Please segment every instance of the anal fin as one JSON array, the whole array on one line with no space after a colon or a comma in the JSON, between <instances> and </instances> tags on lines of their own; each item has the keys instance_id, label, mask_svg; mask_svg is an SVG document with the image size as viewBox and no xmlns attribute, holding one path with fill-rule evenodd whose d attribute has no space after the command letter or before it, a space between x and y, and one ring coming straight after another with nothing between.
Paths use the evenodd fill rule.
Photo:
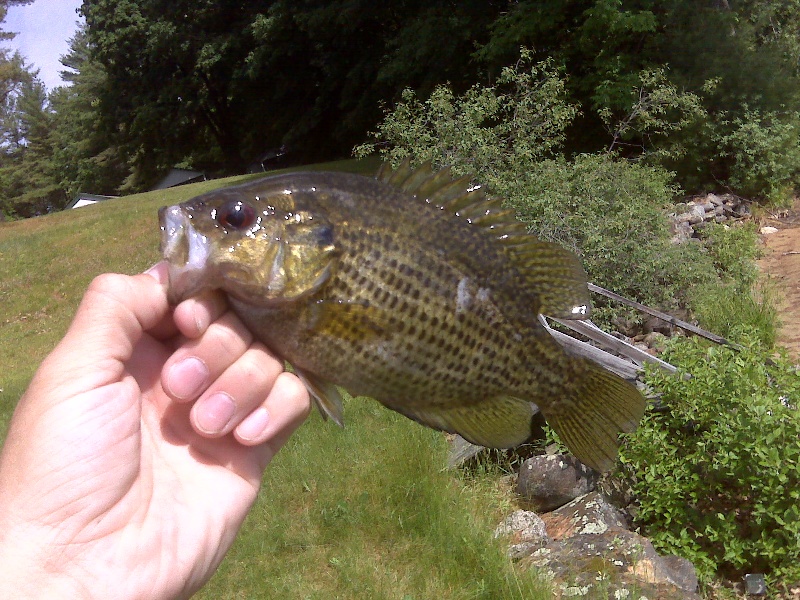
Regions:
<instances>
[{"instance_id":1,"label":"anal fin","mask_svg":"<svg viewBox=\"0 0 800 600\"><path fill-rule=\"evenodd\" d=\"M496 448L513 448L534 439L542 439L544 420L535 405L527 401L512 397L497 397L477 404L447 408L432 407L423 409L386 405L394 410L426 426L451 433L457 433L471 443L482 446Z\"/></svg>"}]
</instances>

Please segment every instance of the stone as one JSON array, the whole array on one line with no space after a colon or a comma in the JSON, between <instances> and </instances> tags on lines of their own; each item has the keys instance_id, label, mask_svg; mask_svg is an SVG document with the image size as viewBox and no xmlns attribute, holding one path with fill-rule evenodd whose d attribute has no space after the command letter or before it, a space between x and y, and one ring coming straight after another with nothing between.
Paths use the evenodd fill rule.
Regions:
<instances>
[{"instance_id":1,"label":"stone","mask_svg":"<svg viewBox=\"0 0 800 600\"><path fill-rule=\"evenodd\" d=\"M643 329L646 333L657 332L669 337L673 330L673 326L671 324L664 320L654 316L650 316L643 322Z\"/></svg>"},{"instance_id":2,"label":"stone","mask_svg":"<svg viewBox=\"0 0 800 600\"><path fill-rule=\"evenodd\" d=\"M691 239L694 234L694 230L688 221L672 221L672 233L671 244L681 244Z\"/></svg>"},{"instance_id":3,"label":"stone","mask_svg":"<svg viewBox=\"0 0 800 600\"><path fill-rule=\"evenodd\" d=\"M777 228L770 226L765 226L760 228L760 233L763 235L768 235L776 233L779 231Z\"/></svg>"},{"instance_id":4,"label":"stone","mask_svg":"<svg viewBox=\"0 0 800 600\"><path fill-rule=\"evenodd\" d=\"M610 530L597 534L585 533L576 535L563 540L553 540L519 562L522 567L530 566L543 571L552 578L553 584L562 591L563 595L581 595L592 598L641 598L671 600L699 600L696 572L690 562L678 557L662 557L657 554L650 541L636 533L623 530Z\"/></svg>"},{"instance_id":5,"label":"stone","mask_svg":"<svg viewBox=\"0 0 800 600\"><path fill-rule=\"evenodd\" d=\"M724 201L723 199L716 195L712 193L710 193L706 196L706 200L714 206L717 207L723 205Z\"/></svg>"},{"instance_id":6,"label":"stone","mask_svg":"<svg viewBox=\"0 0 800 600\"><path fill-rule=\"evenodd\" d=\"M547 544L550 540L547 534L544 522L534 511L517 510L506 518L496 529L494 533L495 538L506 536L510 538L511 543L508 550L509 558L518 559L529 555L537 549Z\"/></svg>"},{"instance_id":7,"label":"stone","mask_svg":"<svg viewBox=\"0 0 800 600\"><path fill-rule=\"evenodd\" d=\"M615 531L623 531L626 527L625 517L622 512L612 505L608 501L601 493L592 492L578 498L554 511L545 514L541 517L545 524L548 536L554 540L559 540L582 534L599 534L610 530Z\"/></svg>"},{"instance_id":8,"label":"stone","mask_svg":"<svg viewBox=\"0 0 800 600\"><path fill-rule=\"evenodd\" d=\"M705 218L705 211L703 207L699 205L692 205L690 208L688 222L693 225L702 222Z\"/></svg>"},{"instance_id":9,"label":"stone","mask_svg":"<svg viewBox=\"0 0 800 600\"><path fill-rule=\"evenodd\" d=\"M663 350L666 344L668 338L663 333L656 331L652 331L644 336L642 341L650 348L657 350Z\"/></svg>"},{"instance_id":10,"label":"stone","mask_svg":"<svg viewBox=\"0 0 800 600\"><path fill-rule=\"evenodd\" d=\"M558 454L534 456L525 461L519 471L516 490L519 495L534 506L538 511L545 512L558 508L595 489L599 477L597 473L573 457Z\"/></svg>"}]
</instances>

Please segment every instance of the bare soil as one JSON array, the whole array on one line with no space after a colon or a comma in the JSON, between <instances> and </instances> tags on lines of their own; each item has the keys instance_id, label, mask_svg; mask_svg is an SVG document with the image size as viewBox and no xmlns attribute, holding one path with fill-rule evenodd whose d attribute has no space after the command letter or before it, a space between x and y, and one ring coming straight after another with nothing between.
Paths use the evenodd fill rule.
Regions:
<instances>
[{"instance_id":1,"label":"bare soil","mask_svg":"<svg viewBox=\"0 0 800 600\"><path fill-rule=\"evenodd\" d=\"M795 359L800 358L800 199L797 199L792 209L772 214L762 220L762 227L769 226L777 228L779 232L762 235L765 246L764 256L759 261L759 267L776 286L779 296L778 300L780 327L778 341L780 345L786 347Z\"/></svg>"}]
</instances>

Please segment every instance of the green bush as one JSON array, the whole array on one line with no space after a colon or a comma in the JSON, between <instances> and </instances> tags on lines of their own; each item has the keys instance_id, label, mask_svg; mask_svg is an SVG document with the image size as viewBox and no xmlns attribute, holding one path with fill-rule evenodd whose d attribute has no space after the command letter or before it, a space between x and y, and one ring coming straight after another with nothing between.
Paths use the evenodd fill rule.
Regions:
<instances>
[{"instance_id":1,"label":"green bush","mask_svg":"<svg viewBox=\"0 0 800 600\"><path fill-rule=\"evenodd\" d=\"M654 369L648 372L648 384L662 395L662 407L647 414L638 431L629 436L620 456L631 478L639 507L637 522L659 550L688 557L706 578L719 574L735 580L747 572L761 572L790 581L800 581L800 419L796 404L800 394L800 373L785 357L776 357L756 343L748 343L741 353L729 347L709 346L697 338L677 339L670 344L664 358L682 369L676 377Z\"/></svg>"},{"instance_id":2,"label":"green bush","mask_svg":"<svg viewBox=\"0 0 800 600\"><path fill-rule=\"evenodd\" d=\"M773 347L777 339L778 319L774 288L766 283L758 284L751 289L746 289L736 283L716 283L704 284L689 291L689 305L692 315L702 327L736 343L743 335L749 336L767 348Z\"/></svg>"},{"instance_id":3,"label":"green bush","mask_svg":"<svg viewBox=\"0 0 800 600\"><path fill-rule=\"evenodd\" d=\"M670 174L661 169L614 159L607 155L581 155L570 161L559 159L542 161L533 169L509 181L505 192L508 202L539 237L558 242L580 255L591 282L647 304L669 309L685 304L687 289L716 280L711 260L701 244L674 245L670 243L669 225L664 210L677 191L670 182Z\"/></svg>"},{"instance_id":4,"label":"green bush","mask_svg":"<svg viewBox=\"0 0 800 600\"><path fill-rule=\"evenodd\" d=\"M784 204L790 199L800 173L800 116L797 112L785 113L745 110L744 115L726 119L720 117L710 129L710 141L716 148L715 156L721 157L721 165L711 169L717 171L716 176L722 178L727 186L740 194L751 197L765 198L775 203Z\"/></svg>"},{"instance_id":5,"label":"green bush","mask_svg":"<svg viewBox=\"0 0 800 600\"><path fill-rule=\"evenodd\" d=\"M358 146L355 150L356 156L363 157L380 148L384 158L396 164L403 158L411 157L415 165L431 160L436 166L449 165L456 174L474 173L480 175L485 184L494 185L495 181L484 179L523 166L530 166L558 151L563 143L566 130L578 113L577 108L567 102L564 78L551 60L533 64L531 52L523 50L519 62L513 66L504 68L495 86L476 85L458 97L446 85L437 86L427 100L421 101L413 90L405 90L399 103L388 113L372 135L376 141Z\"/></svg>"}]
</instances>

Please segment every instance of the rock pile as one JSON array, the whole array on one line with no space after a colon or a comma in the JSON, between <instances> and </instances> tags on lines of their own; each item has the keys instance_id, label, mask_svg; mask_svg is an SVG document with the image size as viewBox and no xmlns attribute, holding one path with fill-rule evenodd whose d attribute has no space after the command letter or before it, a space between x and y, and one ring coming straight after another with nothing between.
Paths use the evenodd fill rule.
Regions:
<instances>
[{"instance_id":1,"label":"rock pile","mask_svg":"<svg viewBox=\"0 0 800 600\"><path fill-rule=\"evenodd\" d=\"M517 482L517 492L524 501L536 507L538 512L518 510L507 517L494 532L496 537L504 536L509 542L509 556L523 566L535 567L552 579L555 589L563 597L611 598L641 598L669 600L700 600L697 593L698 582L694 567L688 560L675 556L660 556L647 538L629 530L625 513L608 499L617 495L617 504L629 502L630 497L613 493L606 485L606 493L598 491L604 485L597 474L571 457L559 455L534 456L523 463Z\"/></svg>"},{"instance_id":2,"label":"rock pile","mask_svg":"<svg viewBox=\"0 0 800 600\"><path fill-rule=\"evenodd\" d=\"M670 216L673 243L683 243L697 236L704 226L711 222L720 223L747 218L751 215L750 202L731 194L718 195L711 193L706 195L694 197L687 202L676 205Z\"/></svg>"}]
</instances>

